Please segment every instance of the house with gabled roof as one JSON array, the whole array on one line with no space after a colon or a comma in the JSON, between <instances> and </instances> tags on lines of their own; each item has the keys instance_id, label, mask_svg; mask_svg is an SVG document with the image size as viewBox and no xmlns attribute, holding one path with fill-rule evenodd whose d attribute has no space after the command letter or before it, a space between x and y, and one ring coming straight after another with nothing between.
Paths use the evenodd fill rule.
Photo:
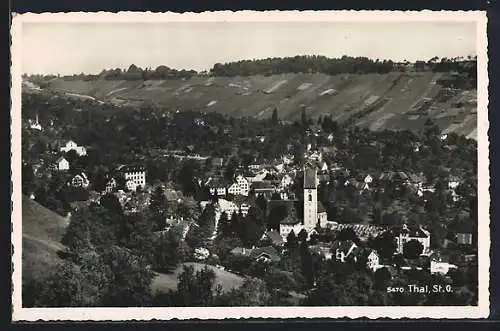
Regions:
<instances>
[{"instance_id":1,"label":"house with gabled roof","mask_svg":"<svg viewBox=\"0 0 500 331\"><path fill-rule=\"evenodd\" d=\"M69 170L70 167L69 162L67 159L62 156L61 155L56 161L54 166L56 170L61 171L65 171Z\"/></svg>"},{"instance_id":2,"label":"house with gabled roof","mask_svg":"<svg viewBox=\"0 0 500 331\"><path fill-rule=\"evenodd\" d=\"M348 261L348 259L358 246L352 241L351 240L348 240L344 241L337 241L333 242L332 249L333 254L334 252L334 256L335 260L344 263Z\"/></svg>"}]
</instances>

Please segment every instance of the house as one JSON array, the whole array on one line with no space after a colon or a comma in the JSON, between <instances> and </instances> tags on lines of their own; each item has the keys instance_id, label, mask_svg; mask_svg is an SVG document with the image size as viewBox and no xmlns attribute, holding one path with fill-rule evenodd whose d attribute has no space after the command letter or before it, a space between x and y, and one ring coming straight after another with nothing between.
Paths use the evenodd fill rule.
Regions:
<instances>
[{"instance_id":1,"label":"house","mask_svg":"<svg viewBox=\"0 0 500 331\"><path fill-rule=\"evenodd\" d=\"M349 179L345 181L344 186L350 186L352 187L361 193L367 190L369 190L369 187L367 183L365 182L361 182L354 179Z\"/></svg>"},{"instance_id":2,"label":"house","mask_svg":"<svg viewBox=\"0 0 500 331\"><path fill-rule=\"evenodd\" d=\"M67 160L63 157L59 157L56 161L55 166L56 170L61 171L66 171L70 168L68 160Z\"/></svg>"},{"instance_id":3,"label":"house","mask_svg":"<svg viewBox=\"0 0 500 331\"><path fill-rule=\"evenodd\" d=\"M118 187L118 183L115 177L110 177L112 178L108 180L105 185L105 192L107 193L111 193L115 191Z\"/></svg>"},{"instance_id":4,"label":"house","mask_svg":"<svg viewBox=\"0 0 500 331\"><path fill-rule=\"evenodd\" d=\"M72 150L76 152L78 156L83 156L87 155L87 151L85 147L83 146L78 146L74 141L70 140L64 145L66 146L61 147L60 150L62 152L67 153Z\"/></svg>"},{"instance_id":5,"label":"house","mask_svg":"<svg viewBox=\"0 0 500 331\"><path fill-rule=\"evenodd\" d=\"M440 274L444 275L448 274L449 271L453 269L457 269L457 266L446 262L442 262L431 260L430 263L430 273L433 274Z\"/></svg>"},{"instance_id":6,"label":"house","mask_svg":"<svg viewBox=\"0 0 500 331\"><path fill-rule=\"evenodd\" d=\"M456 240L457 244L464 245L472 245L473 241L473 237L472 233L469 233L461 232L456 234Z\"/></svg>"},{"instance_id":7,"label":"house","mask_svg":"<svg viewBox=\"0 0 500 331\"><path fill-rule=\"evenodd\" d=\"M395 237L397 245L397 252L401 254L404 246L407 242L412 240L416 240L422 244L423 250L422 254L428 254L430 251L430 233L421 226L417 227L408 227L405 223L403 226L393 229L393 233Z\"/></svg>"},{"instance_id":8,"label":"house","mask_svg":"<svg viewBox=\"0 0 500 331\"><path fill-rule=\"evenodd\" d=\"M218 199L215 210L215 220L217 221L219 220L222 213L226 213L227 217L231 218L232 214L235 213L241 213L242 217L247 215L250 208L250 205L246 203L237 203L223 199Z\"/></svg>"},{"instance_id":9,"label":"house","mask_svg":"<svg viewBox=\"0 0 500 331\"><path fill-rule=\"evenodd\" d=\"M365 176L363 181L364 181L365 184L369 184L373 182L373 177L369 174Z\"/></svg>"},{"instance_id":10,"label":"house","mask_svg":"<svg viewBox=\"0 0 500 331\"><path fill-rule=\"evenodd\" d=\"M248 196L249 192L249 183L247 179L241 175L237 175L239 176L236 176L235 181L231 184L227 190L228 194Z\"/></svg>"},{"instance_id":11,"label":"house","mask_svg":"<svg viewBox=\"0 0 500 331\"><path fill-rule=\"evenodd\" d=\"M258 196L262 195L266 197L271 197L271 195L277 191L273 184L269 181L261 181L259 182L253 182L250 187L250 188L255 195Z\"/></svg>"},{"instance_id":12,"label":"house","mask_svg":"<svg viewBox=\"0 0 500 331\"><path fill-rule=\"evenodd\" d=\"M365 263L366 268L374 272L380 267L380 258L378 254L375 250L367 248L356 247L349 256L354 263L361 262Z\"/></svg>"},{"instance_id":13,"label":"house","mask_svg":"<svg viewBox=\"0 0 500 331\"><path fill-rule=\"evenodd\" d=\"M260 247L252 249L249 256L254 260L258 262L271 263L275 263L280 262L281 258L277 251L274 247L270 246L266 246L268 247Z\"/></svg>"},{"instance_id":14,"label":"house","mask_svg":"<svg viewBox=\"0 0 500 331\"><path fill-rule=\"evenodd\" d=\"M247 176L246 179L247 179L249 183L262 182L264 179L269 173L270 172L266 169L262 169L252 176Z\"/></svg>"},{"instance_id":15,"label":"house","mask_svg":"<svg viewBox=\"0 0 500 331\"><path fill-rule=\"evenodd\" d=\"M326 224L328 220L327 213L321 201L318 201L317 216L318 224L323 225L325 225Z\"/></svg>"},{"instance_id":16,"label":"house","mask_svg":"<svg viewBox=\"0 0 500 331\"><path fill-rule=\"evenodd\" d=\"M261 240L269 240L273 246L281 247L284 243L284 241L279 232L278 232L274 230L270 230L272 231L267 231L262 235Z\"/></svg>"},{"instance_id":17,"label":"house","mask_svg":"<svg viewBox=\"0 0 500 331\"><path fill-rule=\"evenodd\" d=\"M460 185L461 179L456 176L450 176L448 180L448 187L450 190L454 190Z\"/></svg>"},{"instance_id":18,"label":"house","mask_svg":"<svg viewBox=\"0 0 500 331\"><path fill-rule=\"evenodd\" d=\"M210 177L205 184L209 189L210 194L215 196L219 196L219 197L228 195L227 194L227 189L230 184L231 183L224 178L222 177Z\"/></svg>"},{"instance_id":19,"label":"house","mask_svg":"<svg viewBox=\"0 0 500 331\"><path fill-rule=\"evenodd\" d=\"M68 183L68 187L70 185L75 188L87 188L90 184L90 183L85 173L81 172L83 173L76 174Z\"/></svg>"},{"instance_id":20,"label":"house","mask_svg":"<svg viewBox=\"0 0 500 331\"><path fill-rule=\"evenodd\" d=\"M146 184L146 171L145 166L141 165L120 165L116 170L116 172L122 175L125 180L126 188L130 191L135 191L139 188L145 188Z\"/></svg>"},{"instance_id":21,"label":"house","mask_svg":"<svg viewBox=\"0 0 500 331\"><path fill-rule=\"evenodd\" d=\"M353 241L349 240L345 241L335 241L332 246L332 251L334 254L335 260L344 263L348 261L348 257L349 257L351 253L353 253L357 246Z\"/></svg>"}]
</instances>

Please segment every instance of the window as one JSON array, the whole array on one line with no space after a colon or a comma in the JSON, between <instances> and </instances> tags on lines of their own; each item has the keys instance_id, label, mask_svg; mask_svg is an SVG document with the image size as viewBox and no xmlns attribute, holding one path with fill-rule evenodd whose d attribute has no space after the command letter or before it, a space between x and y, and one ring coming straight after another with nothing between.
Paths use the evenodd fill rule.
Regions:
<instances>
[{"instance_id":1,"label":"window","mask_svg":"<svg viewBox=\"0 0 500 331\"><path fill-rule=\"evenodd\" d=\"M312 200L312 196L313 195L309 194L308 199L309 202L313 201Z\"/></svg>"}]
</instances>

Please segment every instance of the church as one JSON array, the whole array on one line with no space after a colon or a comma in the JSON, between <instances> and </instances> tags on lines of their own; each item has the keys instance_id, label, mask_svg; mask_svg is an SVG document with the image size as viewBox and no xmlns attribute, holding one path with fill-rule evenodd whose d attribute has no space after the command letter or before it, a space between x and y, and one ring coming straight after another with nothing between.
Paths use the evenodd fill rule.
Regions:
<instances>
[{"instance_id":1,"label":"church","mask_svg":"<svg viewBox=\"0 0 500 331\"><path fill-rule=\"evenodd\" d=\"M303 202L291 200L272 201L274 205L281 204L287 208L287 215L284 219L280 221L280 234L284 241L292 230L296 235L304 229L309 235L314 232L317 226L325 227L327 222L327 214L322 204L317 199L317 188L318 182L317 169L313 166L309 164L305 164L303 171L304 175L303 186Z\"/></svg>"}]
</instances>

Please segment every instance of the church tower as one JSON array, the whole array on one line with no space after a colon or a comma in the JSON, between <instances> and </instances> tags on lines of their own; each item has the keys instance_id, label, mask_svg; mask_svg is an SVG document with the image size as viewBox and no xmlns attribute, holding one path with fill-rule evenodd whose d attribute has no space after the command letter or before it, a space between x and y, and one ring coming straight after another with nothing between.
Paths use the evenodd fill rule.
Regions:
<instances>
[{"instance_id":1,"label":"church tower","mask_svg":"<svg viewBox=\"0 0 500 331\"><path fill-rule=\"evenodd\" d=\"M303 220L304 228L309 231L315 228L318 222L317 217L318 206L317 199L317 169L309 164L304 165L304 191Z\"/></svg>"}]
</instances>

